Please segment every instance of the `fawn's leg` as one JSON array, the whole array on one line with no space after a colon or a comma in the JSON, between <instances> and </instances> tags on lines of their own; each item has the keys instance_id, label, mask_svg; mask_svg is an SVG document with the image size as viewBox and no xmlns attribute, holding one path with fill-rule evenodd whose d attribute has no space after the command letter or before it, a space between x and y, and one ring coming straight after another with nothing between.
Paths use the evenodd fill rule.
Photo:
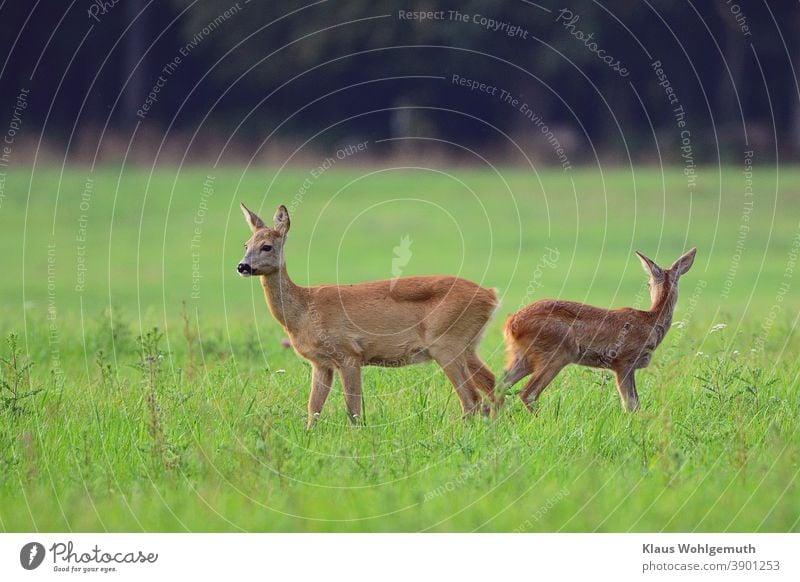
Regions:
<instances>
[{"instance_id":1,"label":"fawn's leg","mask_svg":"<svg viewBox=\"0 0 800 582\"><path fill-rule=\"evenodd\" d=\"M467 362L470 379L474 387L483 392L489 402L488 404L482 407L483 414L487 416L501 407L503 402L503 394L496 395L494 390L495 382L494 374L485 365L476 353L472 352L468 357Z\"/></svg>"},{"instance_id":2,"label":"fawn's leg","mask_svg":"<svg viewBox=\"0 0 800 582\"><path fill-rule=\"evenodd\" d=\"M535 405L538 400L541 393L552 381L568 362L552 357L539 367L535 372L520 394L522 401L531 412L535 412Z\"/></svg>"},{"instance_id":3,"label":"fawn's leg","mask_svg":"<svg viewBox=\"0 0 800 582\"><path fill-rule=\"evenodd\" d=\"M333 369L322 367L316 364L313 364L311 391L308 404L308 419L307 428L311 428L319 417L322 409L329 394L332 385L333 377Z\"/></svg>"},{"instance_id":4,"label":"fawn's leg","mask_svg":"<svg viewBox=\"0 0 800 582\"><path fill-rule=\"evenodd\" d=\"M362 417L362 385L361 368L356 366L340 367L339 372L342 381L345 399L349 417L352 422L359 422Z\"/></svg>"},{"instance_id":5,"label":"fawn's leg","mask_svg":"<svg viewBox=\"0 0 800 582\"><path fill-rule=\"evenodd\" d=\"M631 368L624 370L619 370L615 371L618 390L624 407L629 411L637 410L640 406L638 395L635 383L635 369Z\"/></svg>"},{"instance_id":6,"label":"fawn's leg","mask_svg":"<svg viewBox=\"0 0 800 582\"><path fill-rule=\"evenodd\" d=\"M526 356L524 354L517 356L511 368L506 371L500 383L502 389L509 388L518 382L523 378L532 373L532 369Z\"/></svg>"}]
</instances>

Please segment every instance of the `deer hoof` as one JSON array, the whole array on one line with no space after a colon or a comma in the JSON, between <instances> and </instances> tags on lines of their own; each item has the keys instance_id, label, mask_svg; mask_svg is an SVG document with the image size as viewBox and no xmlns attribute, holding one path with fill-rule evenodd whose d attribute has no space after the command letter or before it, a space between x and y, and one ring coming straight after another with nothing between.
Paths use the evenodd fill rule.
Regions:
<instances>
[{"instance_id":1,"label":"deer hoof","mask_svg":"<svg viewBox=\"0 0 800 582\"><path fill-rule=\"evenodd\" d=\"M308 430L312 429L320 417L320 414L321 413L317 412L312 414L309 418L307 422L306 429Z\"/></svg>"}]
</instances>

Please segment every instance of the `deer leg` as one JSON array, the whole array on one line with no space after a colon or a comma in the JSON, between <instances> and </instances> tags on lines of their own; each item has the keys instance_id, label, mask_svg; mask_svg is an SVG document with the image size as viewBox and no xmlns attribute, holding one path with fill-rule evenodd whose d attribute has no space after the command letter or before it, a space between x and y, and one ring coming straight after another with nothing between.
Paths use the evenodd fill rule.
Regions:
<instances>
[{"instance_id":1,"label":"deer leg","mask_svg":"<svg viewBox=\"0 0 800 582\"><path fill-rule=\"evenodd\" d=\"M500 382L500 386L502 389L509 388L531 373L532 369L528 360L524 355L522 355L517 357L511 368L506 371Z\"/></svg>"},{"instance_id":2,"label":"deer leg","mask_svg":"<svg viewBox=\"0 0 800 582\"><path fill-rule=\"evenodd\" d=\"M362 379L360 367L349 366L351 367L343 367L338 370L342 381L346 405L348 412L349 419L356 423L360 422L362 415Z\"/></svg>"},{"instance_id":3,"label":"deer leg","mask_svg":"<svg viewBox=\"0 0 800 582\"><path fill-rule=\"evenodd\" d=\"M467 363L470 379L474 387L484 394L488 402L482 407L482 411L485 416L490 415L493 410L497 410L502 404L503 399L502 394L496 396L494 388L495 384L495 379L494 375L485 365L476 353L472 352L467 359Z\"/></svg>"},{"instance_id":4,"label":"deer leg","mask_svg":"<svg viewBox=\"0 0 800 582\"><path fill-rule=\"evenodd\" d=\"M639 409L640 405L635 383L635 369L631 368L626 370L619 370L615 371L618 391L622 400L623 405L629 411L633 411Z\"/></svg>"},{"instance_id":5,"label":"deer leg","mask_svg":"<svg viewBox=\"0 0 800 582\"><path fill-rule=\"evenodd\" d=\"M453 360L445 361L436 359L443 369L454 387L461 402L464 414L471 414L476 412L480 401L480 397L477 391L471 382L467 362L460 360Z\"/></svg>"},{"instance_id":6,"label":"deer leg","mask_svg":"<svg viewBox=\"0 0 800 582\"><path fill-rule=\"evenodd\" d=\"M308 418L307 429L312 428L314 424L319 417L323 407L331 389L333 378L333 369L323 367L313 364L311 391L308 404Z\"/></svg>"},{"instance_id":7,"label":"deer leg","mask_svg":"<svg viewBox=\"0 0 800 582\"><path fill-rule=\"evenodd\" d=\"M557 360L549 359L541 368L534 372L533 376L526 385L520 394L522 401L531 412L535 412L535 406L542 392L552 381L567 363L561 360Z\"/></svg>"}]
</instances>

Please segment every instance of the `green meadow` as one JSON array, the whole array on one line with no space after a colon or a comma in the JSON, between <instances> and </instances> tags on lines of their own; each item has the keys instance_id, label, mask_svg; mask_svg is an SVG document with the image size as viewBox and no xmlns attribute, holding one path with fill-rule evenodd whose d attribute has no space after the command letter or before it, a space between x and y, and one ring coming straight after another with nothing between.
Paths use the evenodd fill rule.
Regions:
<instances>
[{"instance_id":1,"label":"green meadow","mask_svg":"<svg viewBox=\"0 0 800 582\"><path fill-rule=\"evenodd\" d=\"M800 169L754 168L751 194L742 168L702 168L692 188L680 169L455 169L447 170L338 168L316 174L297 168L65 169L54 166L8 172L0 199L0 357L0 531L800 531L800 405L797 321L800 304ZM645 275L633 251L640 250L666 267L692 245L699 249L693 269L682 279L674 326L638 380L642 411L624 413L610 373L569 366L542 395L539 415L530 415L513 394L498 419L462 418L458 400L443 372L433 364L397 369L365 369L365 425L349 425L338 378L318 426L304 430L311 367L283 345L284 334L267 309L259 282L235 274L249 232L237 206L241 200L268 220L281 202L292 212L286 264L296 284L352 283L401 275L452 273L498 289L502 302L479 351L497 375L505 364L501 329L506 316L538 298L559 297L607 307L649 307Z\"/></svg>"}]
</instances>

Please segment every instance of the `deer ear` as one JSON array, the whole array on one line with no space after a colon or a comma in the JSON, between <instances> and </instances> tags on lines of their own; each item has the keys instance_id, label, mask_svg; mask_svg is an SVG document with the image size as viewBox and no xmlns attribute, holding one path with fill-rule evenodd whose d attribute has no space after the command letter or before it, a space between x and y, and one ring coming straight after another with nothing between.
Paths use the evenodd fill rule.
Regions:
<instances>
[{"instance_id":1,"label":"deer ear","mask_svg":"<svg viewBox=\"0 0 800 582\"><path fill-rule=\"evenodd\" d=\"M639 258L646 272L654 278L657 279L662 279L664 275L663 270L653 261L639 251L634 251Z\"/></svg>"},{"instance_id":2,"label":"deer ear","mask_svg":"<svg viewBox=\"0 0 800 582\"><path fill-rule=\"evenodd\" d=\"M265 226L264 222L256 214L251 211L242 203L240 203L240 207L249 226L254 233Z\"/></svg>"},{"instance_id":3,"label":"deer ear","mask_svg":"<svg viewBox=\"0 0 800 582\"><path fill-rule=\"evenodd\" d=\"M680 276L685 274L690 269L693 264L695 258L696 252L696 248L693 248L684 254L671 266L670 270L674 271Z\"/></svg>"},{"instance_id":4,"label":"deer ear","mask_svg":"<svg viewBox=\"0 0 800 582\"><path fill-rule=\"evenodd\" d=\"M290 227L290 221L288 209L284 205L280 205L276 211L274 218L274 230L278 232L281 236L285 236Z\"/></svg>"}]
</instances>

